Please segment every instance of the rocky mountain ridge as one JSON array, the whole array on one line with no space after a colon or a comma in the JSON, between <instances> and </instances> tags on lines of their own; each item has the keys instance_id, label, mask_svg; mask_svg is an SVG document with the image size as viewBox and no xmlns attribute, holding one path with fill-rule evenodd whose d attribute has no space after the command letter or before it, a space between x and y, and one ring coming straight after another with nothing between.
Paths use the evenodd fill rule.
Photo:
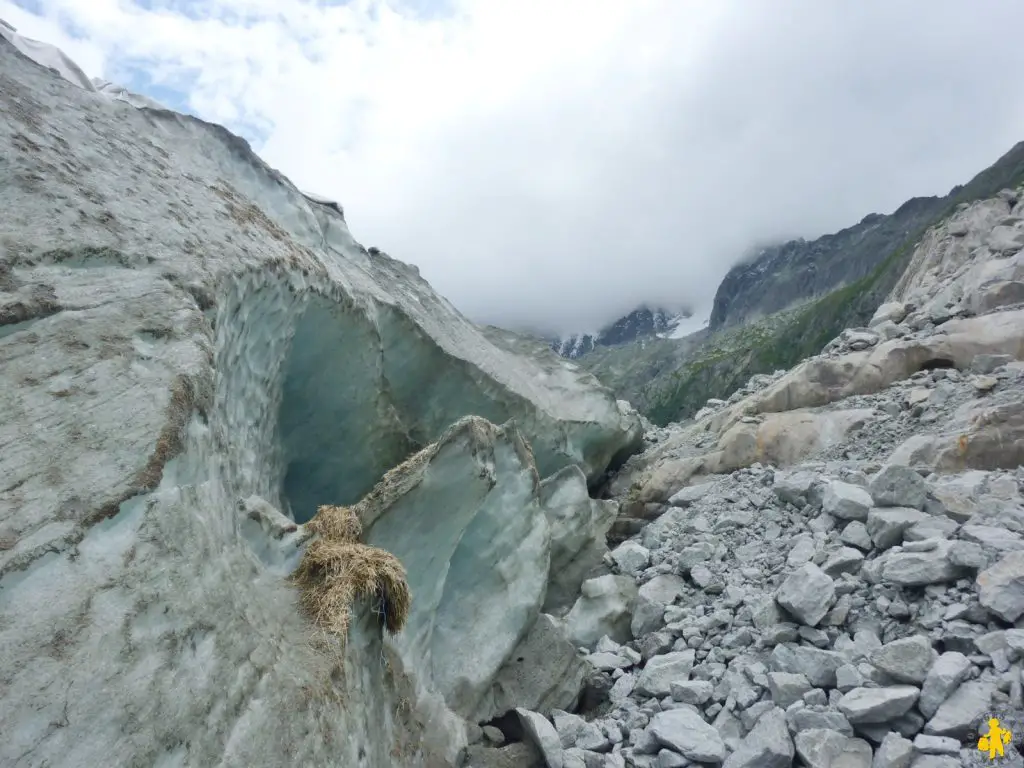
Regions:
<instances>
[{"instance_id":1,"label":"rocky mountain ridge","mask_svg":"<svg viewBox=\"0 0 1024 768\"><path fill-rule=\"evenodd\" d=\"M640 418L577 364L512 333L473 327L406 265L356 244L338 207L302 194L227 130L64 81L0 41L0 143L12 182L0 188L5 214L0 261L0 443L14 447L0 458L0 686L0 763L22 766L447 766L547 768L941 768L992 763L977 747L990 717L1024 735L1024 473L1024 188L995 189L924 233L865 320L839 330L796 365L746 379L723 399L702 401L693 418L659 427ZM400 632L386 632L395 614L379 591L355 601L347 639L334 636L301 610L289 577L314 541L325 504L349 505L361 543L392 554L403 567L412 597ZM1024 766L1012 741L1002 764Z\"/></svg>"},{"instance_id":2,"label":"rocky mountain ridge","mask_svg":"<svg viewBox=\"0 0 1024 768\"><path fill-rule=\"evenodd\" d=\"M761 317L704 331L680 340L652 340L645 345L597 350L579 362L657 424L692 417L707 398L725 398L745 385L750 376L770 374L816 354L845 328L863 325L900 279L928 229L938 227L964 207L996 196L1002 188L1015 188L1024 181L1024 143L1020 143L962 187L955 187L931 221L894 246L871 257L875 266L866 276L845 284L820 297ZM808 255L820 244L831 258L859 263L860 248L885 229L866 234L856 227L795 249L791 255ZM792 274L784 260L779 272L765 271L766 286L774 286L774 280L788 280ZM848 253L840 246L846 241L854 244ZM752 290L754 296L776 291ZM900 209L918 210L908 203ZM732 290L723 282L722 294ZM922 209L932 210L925 198Z\"/></svg>"},{"instance_id":3,"label":"rocky mountain ridge","mask_svg":"<svg viewBox=\"0 0 1024 768\"><path fill-rule=\"evenodd\" d=\"M681 333L687 332L691 324L685 322L693 317L693 312L687 309L675 311L657 307L651 308L644 305L614 321L595 333L585 333L573 334L563 338L550 338L546 339L553 350L561 356L570 359L577 359L599 347L610 347L628 344L642 339L674 337Z\"/></svg>"},{"instance_id":4,"label":"rocky mountain ridge","mask_svg":"<svg viewBox=\"0 0 1024 768\"><path fill-rule=\"evenodd\" d=\"M749 322L822 296L844 285L864 278L891 252L932 221L947 204L947 197L926 197L910 199L890 215L871 213L854 226L809 241L802 238L762 249L753 260L731 268L716 291L709 327L713 331Z\"/></svg>"}]
</instances>

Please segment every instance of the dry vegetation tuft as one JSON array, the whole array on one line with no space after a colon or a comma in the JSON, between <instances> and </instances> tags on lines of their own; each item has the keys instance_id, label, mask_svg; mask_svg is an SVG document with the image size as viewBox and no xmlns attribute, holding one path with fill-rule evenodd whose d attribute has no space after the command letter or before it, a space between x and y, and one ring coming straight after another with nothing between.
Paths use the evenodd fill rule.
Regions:
<instances>
[{"instance_id":1,"label":"dry vegetation tuft","mask_svg":"<svg viewBox=\"0 0 1024 768\"><path fill-rule=\"evenodd\" d=\"M351 616L351 606L356 599L366 598L374 601L374 609L388 633L395 634L402 629L408 616L411 600L404 567L393 554L358 542L362 532L361 525L355 513L348 507L320 506L317 514L306 526L320 537L309 545L292 578L302 591L302 604L318 625L342 638L346 638Z\"/></svg>"}]
</instances>

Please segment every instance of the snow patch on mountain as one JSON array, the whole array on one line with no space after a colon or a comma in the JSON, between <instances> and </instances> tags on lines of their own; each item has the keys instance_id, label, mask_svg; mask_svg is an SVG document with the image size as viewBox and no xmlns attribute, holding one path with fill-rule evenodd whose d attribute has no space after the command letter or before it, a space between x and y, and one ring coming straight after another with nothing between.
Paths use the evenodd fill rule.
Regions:
<instances>
[{"instance_id":1,"label":"snow patch on mountain","mask_svg":"<svg viewBox=\"0 0 1024 768\"><path fill-rule=\"evenodd\" d=\"M706 322L694 322L694 312L690 308L672 309L643 305L597 331L576 333L563 337L548 339L552 349L562 357L576 359L600 346L616 346L647 338L681 338L700 329Z\"/></svg>"}]
</instances>

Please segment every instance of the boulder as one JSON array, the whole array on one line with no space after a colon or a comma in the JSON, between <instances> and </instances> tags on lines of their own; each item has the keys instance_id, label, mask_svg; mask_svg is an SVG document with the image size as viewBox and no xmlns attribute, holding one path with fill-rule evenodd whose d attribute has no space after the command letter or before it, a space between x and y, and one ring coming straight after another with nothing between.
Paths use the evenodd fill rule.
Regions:
<instances>
[{"instance_id":1,"label":"boulder","mask_svg":"<svg viewBox=\"0 0 1024 768\"><path fill-rule=\"evenodd\" d=\"M1005 621L1013 623L1024 614L1024 551L1014 551L1006 554L991 566L978 574L976 581L980 604Z\"/></svg>"},{"instance_id":2,"label":"boulder","mask_svg":"<svg viewBox=\"0 0 1024 768\"><path fill-rule=\"evenodd\" d=\"M931 467L937 472L956 473L968 470L986 470L1011 469L1024 464L1024 399L1015 399L1010 401L990 406L985 405L973 408L962 423L955 424L954 428L935 435L917 435L907 439L893 454L889 463L911 464Z\"/></svg>"},{"instance_id":3,"label":"boulder","mask_svg":"<svg viewBox=\"0 0 1024 768\"><path fill-rule=\"evenodd\" d=\"M807 456L841 442L850 431L861 427L873 417L872 409L850 409L825 412L803 411L796 410L787 412L766 414L761 422L753 424L744 422L736 423L721 436L716 452L709 455L705 471L722 474L760 462L783 467L794 465Z\"/></svg>"}]
</instances>

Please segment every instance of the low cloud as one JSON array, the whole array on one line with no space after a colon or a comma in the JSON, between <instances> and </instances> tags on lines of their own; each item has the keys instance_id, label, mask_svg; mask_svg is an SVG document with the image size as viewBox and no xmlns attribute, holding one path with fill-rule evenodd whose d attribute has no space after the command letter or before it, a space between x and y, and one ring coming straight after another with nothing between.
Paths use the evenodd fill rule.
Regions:
<instances>
[{"instance_id":1,"label":"low cloud","mask_svg":"<svg viewBox=\"0 0 1024 768\"><path fill-rule=\"evenodd\" d=\"M0 0L0 16L30 36L60 45L88 74L105 77L244 134L262 156L304 188L340 200L356 238L411 263L461 310L479 321L566 331L596 327L643 302L707 307L724 272L756 242L800 235L810 237L853 224L870 211L889 212L910 196L944 193L988 164L1024 136L1024 104L1017 96L1024 59L1024 4L940 0L904 2L813 0L682 2L675 0L468 0L329 4L299 0L34 0L30 3Z\"/></svg>"}]
</instances>

